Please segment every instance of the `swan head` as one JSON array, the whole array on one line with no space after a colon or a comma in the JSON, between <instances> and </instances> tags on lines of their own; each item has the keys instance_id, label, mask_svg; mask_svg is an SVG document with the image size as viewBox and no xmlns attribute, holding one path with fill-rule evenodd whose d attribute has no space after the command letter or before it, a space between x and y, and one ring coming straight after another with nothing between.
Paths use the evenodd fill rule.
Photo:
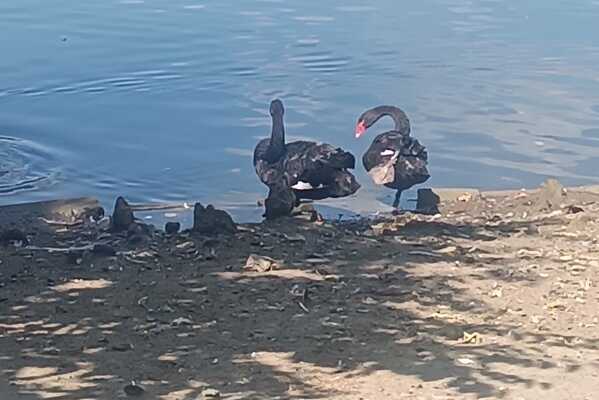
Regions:
<instances>
[{"instance_id":1,"label":"swan head","mask_svg":"<svg viewBox=\"0 0 599 400\"><path fill-rule=\"evenodd\" d=\"M283 115L284 113L284 107L282 101L278 99L276 99L271 102L270 107L270 112L271 116L279 115Z\"/></svg>"},{"instance_id":2,"label":"swan head","mask_svg":"<svg viewBox=\"0 0 599 400\"><path fill-rule=\"evenodd\" d=\"M355 135L357 139L369 128L373 125L381 118L384 116L390 116L393 120L395 124L394 130L399 132L403 135L409 135L410 131L410 124L407 115L399 108L395 106L385 105L380 105L364 112L358 119L355 130Z\"/></svg>"},{"instance_id":3,"label":"swan head","mask_svg":"<svg viewBox=\"0 0 599 400\"><path fill-rule=\"evenodd\" d=\"M380 118L380 114L374 110L369 110L363 113L358 119L355 129L355 137L360 138L366 131L369 128Z\"/></svg>"}]
</instances>

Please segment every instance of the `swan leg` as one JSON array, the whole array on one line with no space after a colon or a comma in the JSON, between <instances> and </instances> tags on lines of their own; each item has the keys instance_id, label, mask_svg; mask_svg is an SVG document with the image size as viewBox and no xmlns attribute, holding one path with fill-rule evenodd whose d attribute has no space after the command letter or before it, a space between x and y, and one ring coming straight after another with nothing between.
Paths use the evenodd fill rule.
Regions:
<instances>
[{"instance_id":1,"label":"swan leg","mask_svg":"<svg viewBox=\"0 0 599 400\"><path fill-rule=\"evenodd\" d=\"M395 209L399 209L400 201L400 199L402 192L401 190L397 190L393 204L393 206Z\"/></svg>"}]
</instances>

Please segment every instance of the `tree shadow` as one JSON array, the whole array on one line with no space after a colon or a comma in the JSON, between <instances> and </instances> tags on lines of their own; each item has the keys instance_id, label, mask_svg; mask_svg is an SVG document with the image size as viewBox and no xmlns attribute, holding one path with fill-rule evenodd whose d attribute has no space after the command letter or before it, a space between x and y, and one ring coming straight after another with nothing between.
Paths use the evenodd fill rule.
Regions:
<instances>
[{"instance_id":1,"label":"tree shadow","mask_svg":"<svg viewBox=\"0 0 599 400\"><path fill-rule=\"evenodd\" d=\"M527 223L453 224L429 220L409 222L397 230L375 237L357 222L317 225L298 222L281 221L248 227L233 238L160 237L128 257L87 258L80 264L69 264L65 256L4 251L0 309L0 357L3 371L20 393L65 400L124 397L123 388L132 380L145 388L145 398L193 400L209 387L218 389L226 398L262 399L267 398L350 398L360 387L366 397L389 395L385 390L406 390L405 381L432 385L431 391L483 397L504 397L503 387L537 387L547 391L553 384L541 376L550 370L574 372L584 364L578 360L556 362L548 349L597 351L597 340L531 329L512 316L513 310L492 306L479 290L491 288L493 283L535 285L536 278L528 271L518 272L521 258L510 252L500 254L480 247L501 237L526 234ZM251 252L283 260L280 270L254 272L239 270ZM464 342L464 336L477 333L484 341Z\"/></svg>"}]
</instances>

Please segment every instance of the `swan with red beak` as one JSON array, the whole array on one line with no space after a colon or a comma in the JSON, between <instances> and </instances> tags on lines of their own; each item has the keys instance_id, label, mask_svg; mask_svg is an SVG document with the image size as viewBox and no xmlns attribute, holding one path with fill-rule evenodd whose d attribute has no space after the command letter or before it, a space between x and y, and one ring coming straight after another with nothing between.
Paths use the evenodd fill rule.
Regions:
<instances>
[{"instance_id":1,"label":"swan with red beak","mask_svg":"<svg viewBox=\"0 0 599 400\"><path fill-rule=\"evenodd\" d=\"M366 111L359 117L355 127L355 136L357 140L382 117L389 116L393 119L395 125L393 130L377 135L368 149L364 154L362 160L364 166L375 183L396 190L393 207L399 208L401 193L415 185L423 183L429 179L430 175L427 167L428 161L428 154L425 147L410 135L410 123L406 114L399 107L383 105L375 107Z\"/></svg>"}]
</instances>

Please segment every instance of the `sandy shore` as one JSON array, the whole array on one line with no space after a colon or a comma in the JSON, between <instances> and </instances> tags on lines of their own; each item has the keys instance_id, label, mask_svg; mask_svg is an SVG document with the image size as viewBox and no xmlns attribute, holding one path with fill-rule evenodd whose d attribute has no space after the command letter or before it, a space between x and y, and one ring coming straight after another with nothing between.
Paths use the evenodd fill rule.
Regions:
<instances>
[{"instance_id":1,"label":"sandy shore","mask_svg":"<svg viewBox=\"0 0 599 400\"><path fill-rule=\"evenodd\" d=\"M98 226L48 223L23 225L33 247L83 248L99 241L108 244L117 254L81 250L66 252L4 245L0 251L0 398L111 399L128 397L173 400L212 398L241 399L539 399L595 399L599 390L598 305L599 257L599 192L594 188L563 189L553 184L539 190L490 193L462 190L438 190L441 200L439 215L409 214L343 222L310 221L302 216L261 224L243 224L237 234L212 237L186 233L170 236L158 231L133 240L125 234L110 234Z\"/></svg>"}]
</instances>

